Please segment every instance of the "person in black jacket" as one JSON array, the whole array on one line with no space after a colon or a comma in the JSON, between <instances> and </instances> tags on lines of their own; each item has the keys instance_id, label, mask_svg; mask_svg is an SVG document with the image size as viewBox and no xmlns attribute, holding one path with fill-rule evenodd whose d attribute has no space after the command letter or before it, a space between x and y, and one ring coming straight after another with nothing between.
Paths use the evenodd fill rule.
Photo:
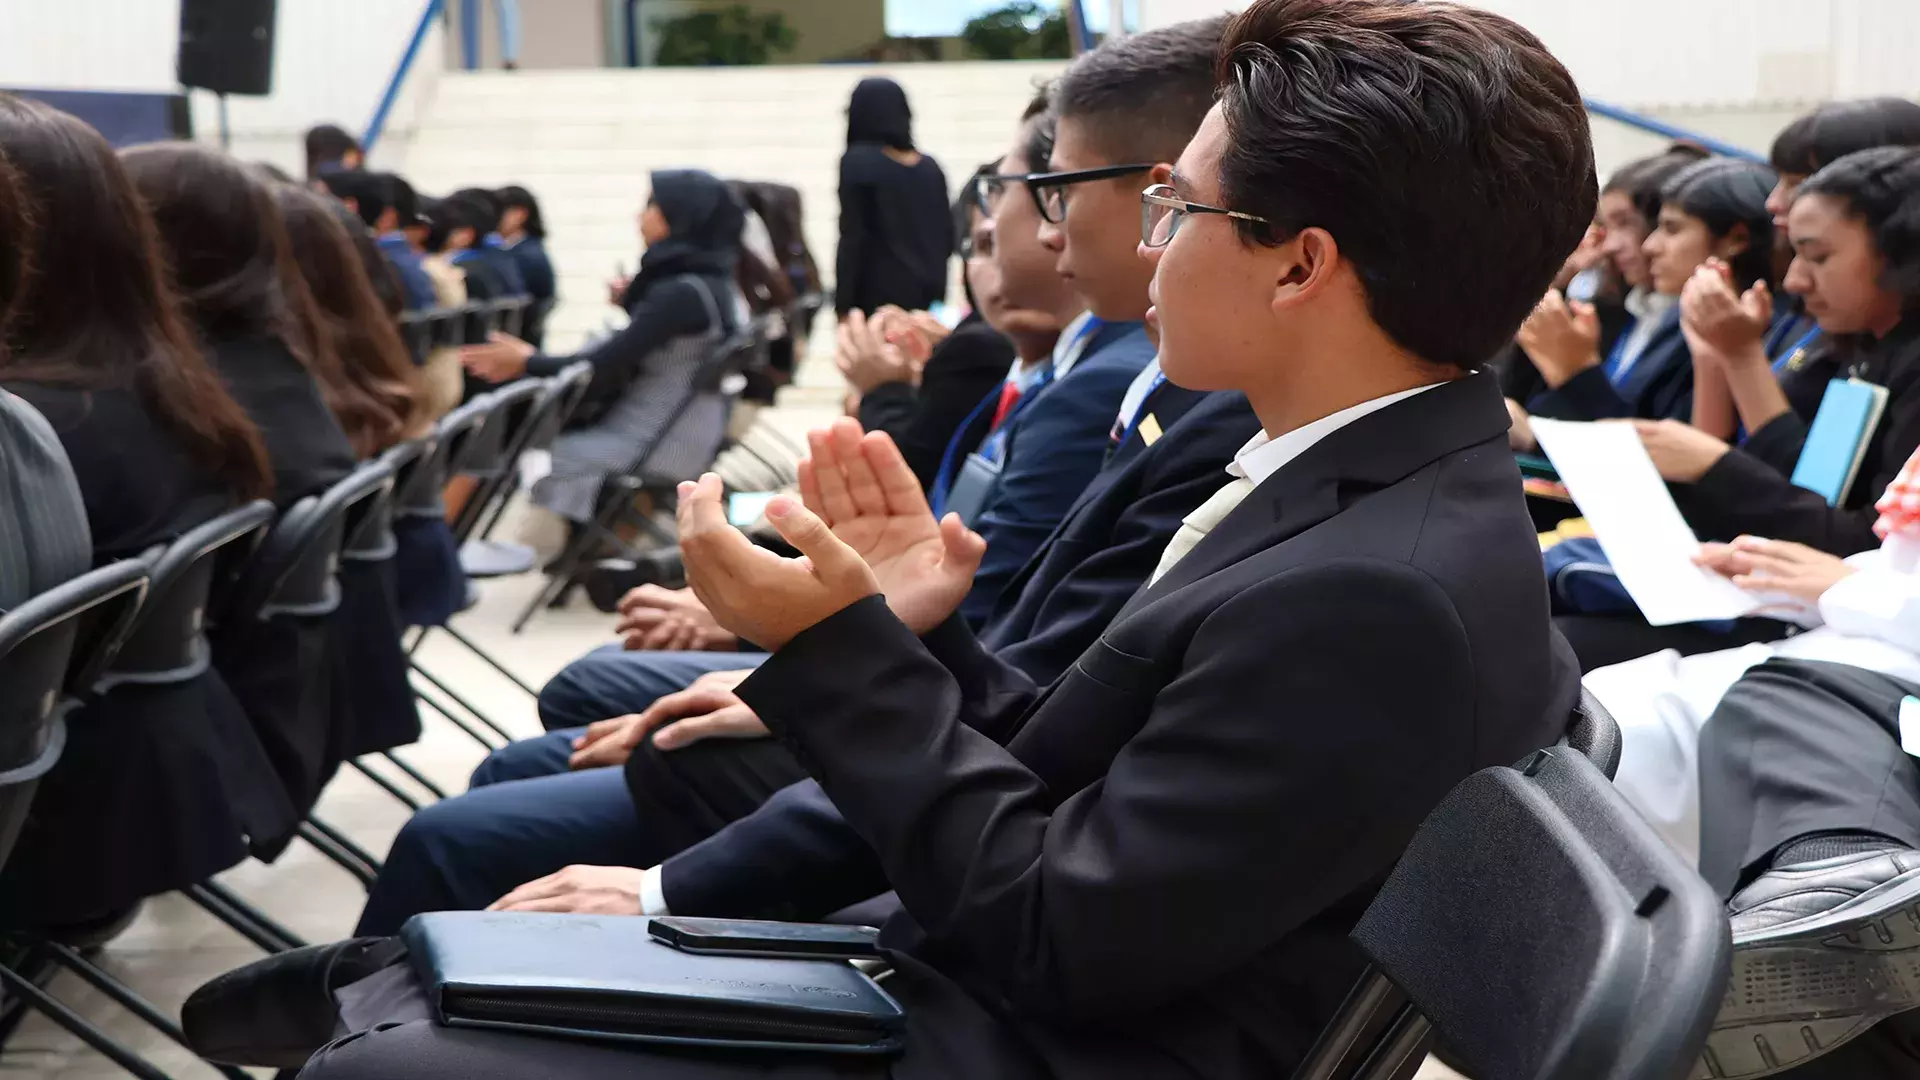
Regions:
<instances>
[{"instance_id":1,"label":"person in black jacket","mask_svg":"<svg viewBox=\"0 0 1920 1080\"><path fill-rule=\"evenodd\" d=\"M22 209L38 226L29 237L0 242L0 249L24 255L34 268L0 354L0 385L40 410L62 442L78 481L92 538L82 560L98 565L142 555L245 501L265 496L274 482L261 434L226 389L181 319L156 242L153 222L107 141L84 122L42 104L0 95L0 154L20 172ZM120 686L92 700L69 718L67 750L37 790L33 813L0 877L0 907L12 925L78 924L123 912L140 899L204 880L246 857L246 839L290 829L296 816L256 735L220 672L206 670L163 683Z\"/></svg>"},{"instance_id":2,"label":"person in black jacket","mask_svg":"<svg viewBox=\"0 0 1920 1080\"><path fill-rule=\"evenodd\" d=\"M545 315L555 301L557 288L555 271L544 246L546 229L538 200L525 188L515 184L500 189L495 193L502 206L497 235L499 248L511 255L520 268L527 294L533 302L520 336L538 349L543 346Z\"/></svg>"},{"instance_id":3,"label":"person in black jacket","mask_svg":"<svg viewBox=\"0 0 1920 1080\"><path fill-rule=\"evenodd\" d=\"M962 284L970 311L950 332L929 315L886 308L869 320L855 311L840 326L836 361L857 400L851 411L868 431L886 431L897 443L924 487L931 488L950 440L986 395L1002 385L1019 354L983 305L982 295L998 300L999 274L994 262L994 231L970 187L954 206L955 224L962 236ZM964 452L971 452L984 434L988 417L978 417L979 434L961 441ZM1029 349L1031 359L1049 354L1058 333ZM998 165L987 165L976 176L998 172Z\"/></svg>"},{"instance_id":4,"label":"person in black jacket","mask_svg":"<svg viewBox=\"0 0 1920 1080\"><path fill-rule=\"evenodd\" d=\"M946 179L937 161L914 148L911 132L911 112L904 90L890 78L870 77L858 82L849 102L847 148L841 160L839 187L841 208L834 291L836 312L842 317L854 310L868 315L889 304L909 311L927 309L947 294L947 261L953 250Z\"/></svg>"},{"instance_id":5,"label":"person in black jacket","mask_svg":"<svg viewBox=\"0 0 1920 1080\"><path fill-rule=\"evenodd\" d=\"M880 936L894 969L885 984L907 1013L904 1051L895 1059L808 1064L791 1056L682 1055L369 1017L305 1067L306 1080L405 1075L425 1080L539 1068L559 1077L1054 1077L1062 1080L1263 1079L1290 1076L1365 964L1348 934L1424 817L1460 779L1558 738L1579 692L1576 673L1550 631L1536 544L1505 443L1507 416L1494 380L1470 373L1512 333L1592 218L1593 166L1576 85L1539 42L1511 21L1465 6L1319 0L1258 0L1235 23L1222 47L1221 99L1166 184L1145 191L1163 367L1175 383L1242 387L1264 428L1108 630L1044 694L983 651L954 615L981 544L953 519L940 523L884 438L815 463L808 508L777 498L769 509L807 561L773 557L724 524L715 475L687 487L679 505L690 580L725 625L776 650L740 693L796 750L867 845L901 900ZM1296 55L1326 56L1321 80L1285 79L1277 66ZM1484 272L1424 277L1451 255ZM899 548L876 547L879 525L898 525ZM861 465L884 467L877 492L858 481Z\"/></svg>"},{"instance_id":6,"label":"person in black jacket","mask_svg":"<svg viewBox=\"0 0 1920 1080\"><path fill-rule=\"evenodd\" d=\"M644 450L648 476L675 479L697 473L712 462L724 434L725 405L716 387L699 385L697 378L722 342L741 325L741 302L734 279L745 212L721 180L702 170L669 170L652 173L653 190L639 217L640 234L647 247L638 273L620 298L629 315L629 325L604 341L572 357L539 354L530 343L499 333L489 343L464 347L462 357L470 374L494 384L529 375L552 375L578 360L590 361L594 373L572 427L553 442L553 470L533 488L534 501L576 524L591 520L603 481L636 465ZM683 402L688 403L676 420L674 410Z\"/></svg>"},{"instance_id":7,"label":"person in black jacket","mask_svg":"<svg viewBox=\"0 0 1920 1080\"><path fill-rule=\"evenodd\" d=\"M1920 149L1886 147L1848 155L1810 177L1796 192L1788 219L1795 257L1785 282L1834 341L1843 372L1888 388L1889 396L1852 485L1835 505L1789 481L1807 437L1808 424L1791 407L1778 385L1755 380L1740 413L1752 433L1738 449L1688 425L1644 422L1641 436L1691 526L1706 540L1730 540L1743 533L1800 543L1836 555L1849 555L1878 546L1873 503L1920 444L1920 324L1910 314L1920 297Z\"/></svg>"}]
</instances>

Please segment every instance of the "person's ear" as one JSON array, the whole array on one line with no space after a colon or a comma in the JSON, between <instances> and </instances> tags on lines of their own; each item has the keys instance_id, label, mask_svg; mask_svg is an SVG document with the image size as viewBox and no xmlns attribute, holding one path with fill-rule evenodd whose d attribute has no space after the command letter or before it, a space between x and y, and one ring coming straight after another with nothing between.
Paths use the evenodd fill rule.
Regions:
<instances>
[{"instance_id":1,"label":"person's ear","mask_svg":"<svg viewBox=\"0 0 1920 1080\"><path fill-rule=\"evenodd\" d=\"M1272 305L1276 312L1312 301L1328 287L1338 270L1341 260L1337 242L1325 229L1315 227L1305 229L1284 243L1268 249L1272 254L1272 270L1275 282Z\"/></svg>"},{"instance_id":2,"label":"person's ear","mask_svg":"<svg viewBox=\"0 0 1920 1080\"><path fill-rule=\"evenodd\" d=\"M1150 171L1143 187L1158 185L1171 185L1175 166L1171 163L1162 162L1154 165Z\"/></svg>"},{"instance_id":3,"label":"person's ear","mask_svg":"<svg viewBox=\"0 0 1920 1080\"><path fill-rule=\"evenodd\" d=\"M1714 254L1724 260L1730 261L1747 251L1751 242L1751 235L1745 222L1736 222L1725 236L1716 243Z\"/></svg>"},{"instance_id":4,"label":"person's ear","mask_svg":"<svg viewBox=\"0 0 1920 1080\"><path fill-rule=\"evenodd\" d=\"M341 200L348 210L352 212L357 216L359 212L359 204L357 198L352 196L346 196Z\"/></svg>"}]
</instances>

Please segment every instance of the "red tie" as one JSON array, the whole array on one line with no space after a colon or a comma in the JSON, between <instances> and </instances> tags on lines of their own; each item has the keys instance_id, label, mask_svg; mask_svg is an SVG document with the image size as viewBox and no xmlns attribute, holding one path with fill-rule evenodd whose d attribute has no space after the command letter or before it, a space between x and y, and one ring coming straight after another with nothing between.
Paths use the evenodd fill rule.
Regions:
<instances>
[{"instance_id":1,"label":"red tie","mask_svg":"<svg viewBox=\"0 0 1920 1080\"><path fill-rule=\"evenodd\" d=\"M1008 380L1003 385L1000 399L989 430L993 431L998 429L1012 410L1020 398L1022 393L1020 386L1014 380Z\"/></svg>"}]
</instances>

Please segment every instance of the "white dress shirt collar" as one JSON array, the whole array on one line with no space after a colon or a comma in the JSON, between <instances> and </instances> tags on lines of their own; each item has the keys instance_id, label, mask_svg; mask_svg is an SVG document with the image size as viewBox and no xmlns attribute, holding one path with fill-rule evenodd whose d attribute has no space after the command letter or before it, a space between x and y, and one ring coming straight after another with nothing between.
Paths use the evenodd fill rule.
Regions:
<instances>
[{"instance_id":1,"label":"white dress shirt collar","mask_svg":"<svg viewBox=\"0 0 1920 1080\"><path fill-rule=\"evenodd\" d=\"M1262 429L1236 454L1227 471L1235 477L1249 480L1257 486L1333 432L1367 415L1442 384L1434 383L1372 399L1339 411L1272 438Z\"/></svg>"}]
</instances>

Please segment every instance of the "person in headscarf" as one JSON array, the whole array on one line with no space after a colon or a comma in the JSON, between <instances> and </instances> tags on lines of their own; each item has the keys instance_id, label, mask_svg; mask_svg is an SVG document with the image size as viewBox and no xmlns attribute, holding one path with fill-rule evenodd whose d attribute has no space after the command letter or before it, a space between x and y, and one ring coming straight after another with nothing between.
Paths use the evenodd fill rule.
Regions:
<instances>
[{"instance_id":1,"label":"person in headscarf","mask_svg":"<svg viewBox=\"0 0 1920 1080\"><path fill-rule=\"evenodd\" d=\"M618 298L631 317L627 327L578 355L551 356L510 335L495 334L489 343L463 349L463 363L474 376L498 384L528 375L549 376L582 359L593 364L593 376L580 410L552 446L552 472L533 487L533 501L574 522L591 521L602 481L636 466L645 451L647 479L669 481L692 478L711 463L725 430L726 405L718 390L695 385L701 367L744 322L735 276L745 212L721 180L703 170L671 170L652 173L652 193L639 216L639 232L647 247L638 272ZM692 402L675 418L676 408L691 394Z\"/></svg>"},{"instance_id":2,"label":"person in headscarf","mask_svg":"<svg viewBox=\"0 0 1920 1080\"><path fill-rule=\"evenodd\" d=\"M840 232L836 264L835 309L841 318L854 309L866 314L891 304L908 311L927 309L946 295L948 259L954 248L945 177L936 160L914 148L911 132L911 112L904 90L890 78L865 78L855 87L848 109L848 145L840 167Z\"/></svg>"}]
</instances>

